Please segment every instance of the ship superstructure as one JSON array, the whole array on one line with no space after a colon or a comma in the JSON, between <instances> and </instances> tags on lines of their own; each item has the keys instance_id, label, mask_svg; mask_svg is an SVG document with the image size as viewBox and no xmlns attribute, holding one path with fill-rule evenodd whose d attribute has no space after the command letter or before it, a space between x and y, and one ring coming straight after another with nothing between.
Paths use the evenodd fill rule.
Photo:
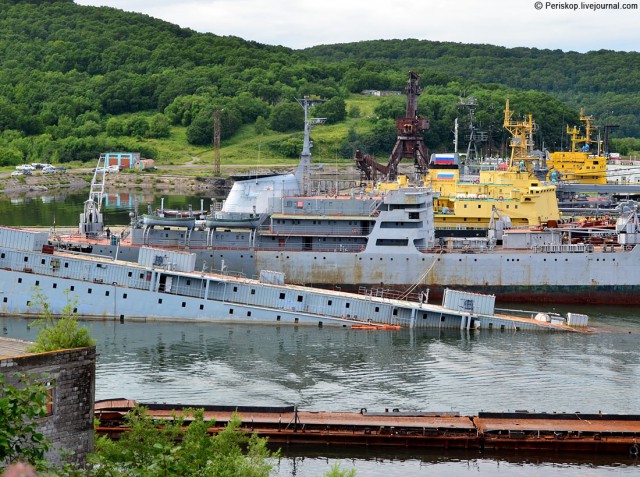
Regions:
<instances>
[{"instance_id":1,"label":"ship superstructure","mask_svg":"<svg viewBox=\"0 0 640 477\"><path fill-rule=\"evenodd\" d=\"M550 169L550 179L574 182L585 184L607 184L607 159L602 150L602 141L595 138L596 128L592 125L593 116L586 116L583 107L580 111L580 120L584 122L583 132L576 126L571 127L567 126L566 132L570 138L571 145L569 151L551 152L548 162Z\"/></svg>"}]
</instances>

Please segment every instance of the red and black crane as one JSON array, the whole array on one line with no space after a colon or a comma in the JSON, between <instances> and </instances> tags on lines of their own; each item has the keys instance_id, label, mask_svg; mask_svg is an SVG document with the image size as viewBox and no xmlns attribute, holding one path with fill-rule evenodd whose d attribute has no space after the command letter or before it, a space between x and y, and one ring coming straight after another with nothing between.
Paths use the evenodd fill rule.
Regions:
<instances>
[{"instance_id":1,"label":"red and black crane","mask_svg":"<svg viewBox=\"0 0 640 477\"><path fill-rule=\"evenodd\" d=\"M428 156L422 133L429 129L429 120L419 116L417 110L418 98L422 92L419 82L420 76L414 72L410 72L405 91L407 97L405 117L396 119L396 126L398 133L396 143L389 157L387 165L379 164L374 157L359 150L355 152L354 158L357 168L362 171L363 179L375 181L379 179L396 180L398 173L398 165L403 158L413 158L417 173L424 175L428 168Z\"/></svg>"}]
</instances>

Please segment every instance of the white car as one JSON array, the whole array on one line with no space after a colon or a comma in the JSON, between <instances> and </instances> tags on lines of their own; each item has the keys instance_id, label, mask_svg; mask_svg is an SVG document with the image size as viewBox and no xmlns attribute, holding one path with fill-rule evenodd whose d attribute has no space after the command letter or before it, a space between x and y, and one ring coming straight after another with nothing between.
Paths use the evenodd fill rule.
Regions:
<instances>
[{"instance_id":1,"label":"white car","mask_svg":"<svg viewBox=\"0 0 640 477\"><path fill-rule=\"evenodd\" d=\"M50 173L54 173L56 172L56 168L50 165L46 165L42 170L43 173L46 174Z\"/></svg>"},{"instance_id":2,"label":"white car","mask_svg":"<svg viewBox=\"0 0 640 477\"><path fill-rule=\"evenodd\" d=\"M35 167L29 164L26 164L22 165L16 166L16 170L19 171L34 171L35 169Z\"/></svg>"},{"instance_id":3,"label":"white car","mask_svg":"<svg viewBox=\"0 0 640 477\"><path fill-rule=\"evenodd\" d=\"M23 175L23 172L21 170L18 170L11 172L10 176L19 176Z\"/></svg>"}]
</instances>

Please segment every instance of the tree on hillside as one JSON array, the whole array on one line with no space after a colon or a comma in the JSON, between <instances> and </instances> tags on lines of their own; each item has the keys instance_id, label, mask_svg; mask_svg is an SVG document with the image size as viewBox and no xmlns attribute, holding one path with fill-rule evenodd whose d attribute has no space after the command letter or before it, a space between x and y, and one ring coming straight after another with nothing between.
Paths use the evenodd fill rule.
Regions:
<instances>
[{"instance_id":1,"label":"tree on hillside","mask_svg":"<svg viewBox=\"0 0 640 477\"><path fill-rule=\"evenodd\" d=\"M272 130L281 132L296 131L302 130L304 126L304 111L297 102L285 101L275 106L272 111L269 118L269 126Z\"/></svg>"},{"instance_id":2,"label":"tree on hillside","mask_svg":"<svg viewBox=\"0 0 640 477\"><path fill-rule=\"evenodd\" d=\"M345 120L346 116L346 103L341 97L334 97L314 107L312 113L314 117L319 117L326 118L328 124L333 124Z\"/></svg>"}]
</instances>

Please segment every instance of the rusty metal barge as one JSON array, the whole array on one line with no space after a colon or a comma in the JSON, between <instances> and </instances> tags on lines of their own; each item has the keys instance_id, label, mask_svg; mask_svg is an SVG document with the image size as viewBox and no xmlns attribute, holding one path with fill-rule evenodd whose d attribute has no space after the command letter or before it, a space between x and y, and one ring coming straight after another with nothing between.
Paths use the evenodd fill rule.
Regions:
<instances>
[{"instance_id":1,"label":"rusty metal barge","mask_svg":"<svg viewBox=\"0 0 640 477\"><path fill-rule=\"evenodd\" d=\"M139 403L153 420L172 419L176 416L183 417L186 425L190 422L188 408L203 409L211 434L221 431L235 412L240 416L243 429L269 439L271 443L283 446L306 445L390 447L418 448L571 452L583 451L595 454L617 454L638 455L640 443L640 415L561 413L539 413L523 411L509 412L481 412L476 416L464 416L454 412L401 412L397 409L374 412L363 409L358 412L322 412L302 411L293 406L274 407L196 406ZM95 413L98 422L97 433L116 438L128 430L125 415L138 404L134 401L118 399L96 402Z\"/></svg>"}]
</instances>

